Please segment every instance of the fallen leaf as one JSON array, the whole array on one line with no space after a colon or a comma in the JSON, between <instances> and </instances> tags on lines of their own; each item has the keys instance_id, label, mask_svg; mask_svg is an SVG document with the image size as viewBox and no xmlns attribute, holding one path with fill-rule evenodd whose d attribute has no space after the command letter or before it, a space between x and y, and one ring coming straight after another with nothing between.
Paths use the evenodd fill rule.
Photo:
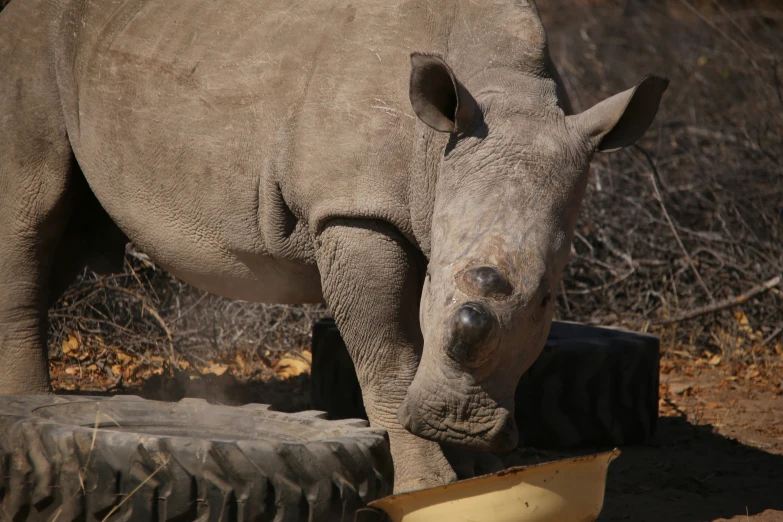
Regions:
<instances>
[{"instance_id":1,"label":"fallen leaf","mask_svg":"<svg viewBox=\"0 0 783 522\"><path fill-rule=\"evenodd\" d=\"M676 395L682 394L686 392L692 388L692 385L684 383L670 383L669 386L669 391Z\"/></svg>"},{"instance_id":2,"label":"fallen leaf","mask_svg":"<svg viewBox=\"0 0 783 522\"><path fill-rule=\"evenodd\" d=\"M122 373L125 380L130 380L133 376L135 372L136 368L136 366L134 363L130 363L127 367L125 367Z\"/></svg>"},{"instance_id":3,"label":"fallen leaf","mask_svg":"<svg viewBox=\"0 0 783 522\"><path fill-rule=\"evenodd\" d=\"M70 334L68 339L62 341L62 350L64 354L68 354L78 349L79 345L79 341L74 335Z\"/></svg>"},{"instance_id":4,"label":"fallen leaf","mask_svg":"<svg viewBox=\"0 0 783 522\"><path fill-rule=\"evenodd\" d=\"M721 363L722 357L719 355L714 355L708 361L710 365L715 366L719 365Z\"/></svg>"},{"instance_id":5,"label":"fallen leaf","mask_svg":"<svg viewBox=\"0 0 783 522\"><path fill-rule=\"evenodd\" d=\"M748 318L744 312L740 310L734 311L734 316L739 326L738 329L746 334L752 334L753 330L750 326Z\"/></svg>"},{"instance_id":6,"label":"fallen leaf","mask_svg":"<svg viewBox=\"0 0 783 522\"><path fill-rule=\"evenodd\" d=\"M117 376L121 375L122 371L122 366L118 364L116 364L111 366L111 370L114 375Z\"/></svg>"},{"instance_id":7,"label":"fallen leaf","mask_svg":"<svg viewBox=\"0 0 783 522\"><path fill-rule=\"evenodd\" d=\"M221 364L212 362L208 366L201 368L201 373L211 373L219 376L224 374L228 369L228 365Z\"/></svg>"},{"instance_id":8,"label":"fallen leaf","mask_svg":"<svg viewBox=\"0 0 783 522\"><path fill-rule=\"evenodd\" d=\"M129 354L119 351L116 352L117 357L121 363L127 363L131 362L133 358Z\"/></svg>"},{"instance_id":9,"label":"fallen leaf","mask_svg":"<svg viewBox=\"0 0 783 522\"><path fill-rule=\"evenodd\" d=\"M278 362L275 368L275 373L279 376L285 379L297 376L307 372L309 372L311 366L309 362L299 358L289 357L283 357Z\"/></svg>"},{"instance_id":10,"label":"fallen leaf","mask_svg":"<svg viewBox=\"0 0 783 522\"><path fill-rule=\"evenodd\" d=\"M235 358L237 366L242 374L246 373L247 365L244 358L241 354L237 353L236 357Z\"/></svg>"},{"instance_id":11,"label":"fallen leaf","mask_svg":"<svg viewBox=\"0 0 783 522\"><path fill-rule=\"evenodd\" d=\"M79 368L74 366L72 366L65 369L65 373L68 375L75 375L79 372Z\"/></svg>"}]
</instances>

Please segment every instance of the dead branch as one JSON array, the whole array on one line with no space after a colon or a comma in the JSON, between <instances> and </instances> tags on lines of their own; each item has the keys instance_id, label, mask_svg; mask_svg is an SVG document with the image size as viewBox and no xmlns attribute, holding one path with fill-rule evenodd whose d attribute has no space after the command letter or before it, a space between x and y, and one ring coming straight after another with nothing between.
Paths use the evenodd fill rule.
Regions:
<instances>
[{"instance_id":1,"label":"dead branch","mask_svg":"<svg viewBox=\"0 0 783 522\"><path fill-rule=\"evenodd\" d=\"M758 71L759 67L751 54L735 39L722 30L691 4L686 0L681 0L682 3L707 25L714 30L744 54L754 68Z\"/></svg>"},{"instance_id":2,"label":"dead branch","mask_svg":"<svg viewBox=\"0 0 783 522\"><path fill-rule=\"evenodd\" d=\"M767 345L779 335L783 332L783 324L782 324L777 328L766 338L760 343L761 348L762 347Z\"/></svg>"},{"instance_id":3,"label":"dead branch","mask_svg":"<svg viewBox=\"0 0 783 522\"><path fill-rule=\"evenodd\" d=\"M780 284L783 279L780 275L752 288L743 294L713 303L709 305L697 308L673 318L655 321L655 324L663 325L680 322L725 309L742 304L750 299L770 290Z\"/></svg>"},{"instance_id":4,"label":"dead branch","mask_svg":"<svg viewBox=\"0 0 783 522\"><path fill-rule=\"evenodd\" d=\"M654 162L647 152L641 146L635 145L634 148L642 153L646 159L651 169L650 178L654 191L655 197L658 202L662 212L678 244L700 285L711 300L713 299L712 293L705 284L688 251L684 245L668 212L665 205L657 183L656 178L660 177Z\"/></svg>"},{"instance_id":5,"label":"dead branch","mask_svg":"<svg viewBox=\"0 0 783 522\"><path fill-rule=\"evenodd\" d=\"M106 288L115 291L120 292L137 300L141 303L144 309L154 317L166 334L167 338L171 341L173 340L172 332L157 311L148 301L145 297L125 288L107 285Z\"/></svg>"}]
</instances>

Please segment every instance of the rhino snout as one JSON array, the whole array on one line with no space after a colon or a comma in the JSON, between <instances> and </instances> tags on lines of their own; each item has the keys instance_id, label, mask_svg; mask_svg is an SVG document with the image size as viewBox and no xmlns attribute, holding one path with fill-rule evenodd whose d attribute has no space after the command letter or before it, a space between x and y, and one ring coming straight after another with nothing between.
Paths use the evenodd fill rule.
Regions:
<instances>
[{"instance_id":1,"label":"rhino snout","mask_svg":"<svg viewBox=\"0 0 783 522\"><path fill-rule=\"evenodd\" d=\"M439 405L422 403L418 398L412 398L410 392L397 411L398 422L408 431L415 435L436 442L470 449L497 452L513 450L518 442L518 431L512 411L499 406L490 407L491 412L470 412L471 408L465 408L467 415L456 414L462 407L454 405L449 406L445 403ZM429 396L425 400L434 401L435 397Z\"/></svg>"}]
</instances>

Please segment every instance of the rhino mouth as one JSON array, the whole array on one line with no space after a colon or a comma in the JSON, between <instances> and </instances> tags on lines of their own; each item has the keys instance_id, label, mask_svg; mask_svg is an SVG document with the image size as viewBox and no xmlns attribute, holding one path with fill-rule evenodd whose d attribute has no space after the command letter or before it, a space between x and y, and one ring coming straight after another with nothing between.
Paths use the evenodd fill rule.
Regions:
<instances>
[{"instance_id":1,"label":"rhino mouth","mask_svg":"<svg viewBox=\"0 0 783 522\"><path fill-rule=\"evenodd\" d=\"M436 404L425 406L408 395L399 408L397 414L398 420L403 427L413 434L428 440L440 443L469 449L496 452L508 451L514 449L518 442L518 431L512 412L514 407L508 409L497 404L486 406L486 400L480 409L467 404L448 404L440 401Z\"/></svg>"}]
</instances>

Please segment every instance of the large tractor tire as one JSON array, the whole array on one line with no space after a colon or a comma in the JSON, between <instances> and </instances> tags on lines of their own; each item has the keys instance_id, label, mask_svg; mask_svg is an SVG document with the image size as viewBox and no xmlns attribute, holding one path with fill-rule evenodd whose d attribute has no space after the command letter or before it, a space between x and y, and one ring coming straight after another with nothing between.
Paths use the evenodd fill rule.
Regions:
<instances>
[{"instance_id":1,"label":"large tractor tire","mask_svg":"<svg viewBox=\"0 0 783 522\"><path fill-rule=\"evenodd\" d=\"M618 446L644 442L656 431L659 402L659 341L657 337L617 329L554 321L546 345L539 358L521 378L515 393L516 420L520 428L522 445L531 447L561 449L584 447Z\"/></svg>"},{"instance_id":2,"label":"large tractor tire","mask_svg":"<svg viewBox=\"0 0 783 522\"><path fill-rule=\"evenodd\" d=\"M657 337L622 330L554 321L542 355L521 378L515 393L515 416L520 433L520 446L559 449L624 445L644 442L655 432L658 416L659 342ZM311 398L311 407L328 412L330 418L366 418L360 389L351 360L334 321L325 318L314 327L312 345L313 358Z\"/></svg>"},{"instance_id":3,"label":"large tractor tire","mask_svg":"<svg viewBox=\"0 0 783 522\"><path fill-rule=\"evenodd\" d=\"M392 492L393 470L386 432L367 427L365 420L327 421L322 412L283 413L270 411L263 405L232 407L210 405L202 400L186 399L177 403L150 401L130 396L88 397L25 396L0 398L0 519L19 521L227 521L353 521L357 509Z\"/></svg>"}]
</instances>

